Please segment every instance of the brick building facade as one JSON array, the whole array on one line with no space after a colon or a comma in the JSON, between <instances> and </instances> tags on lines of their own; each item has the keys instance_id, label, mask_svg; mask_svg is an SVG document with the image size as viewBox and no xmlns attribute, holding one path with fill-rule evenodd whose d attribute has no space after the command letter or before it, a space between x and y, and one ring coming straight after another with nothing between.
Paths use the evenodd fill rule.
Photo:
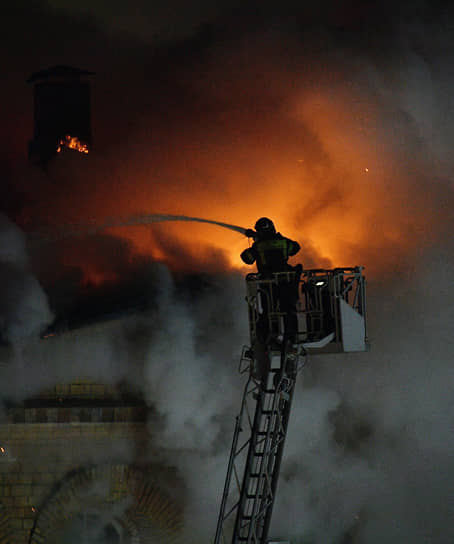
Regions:
<instances>
[{"instance_id":1,"label":"brick building facade","mask_svg":"<svg viewBox=\"0 0 454 544\"><path fill-rule=\"evenodd\" d=\"M182 513L182 484L174 470L164 465L149 447L153 442L147 421L149 414L143 401L118 389L81 379L69 384L61 384L20 404L7 406L5 423L0 424L0 544L26 544L86 542L129 544L138 544L143 542L176 543L181 541Z\"/></svg>"}]
</instances>

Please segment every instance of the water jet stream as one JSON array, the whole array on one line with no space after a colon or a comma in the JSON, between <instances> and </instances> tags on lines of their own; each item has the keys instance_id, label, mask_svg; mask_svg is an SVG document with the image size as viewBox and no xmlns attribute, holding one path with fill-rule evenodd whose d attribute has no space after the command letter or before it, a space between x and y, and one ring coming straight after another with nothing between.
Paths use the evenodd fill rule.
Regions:
<instances>
[{"instance_id":1,"label":"water jet stream","mask_svg":"<svg viewBox=\"0 0 454 544\"><path fill-rule=\"evenodd\" d=\"M51 229L33 232L29 234L33 243L46 243L55 242L65 238L95 234L109 228L146 225L157 222L174 221L179 221L196 222L216 225L239 233L245 235L246 229L242 227L208 219L193 217L182 215L156 214L143 214L131 216L125 219L110 218L99 224L93 221L86 223L74 224L70 224L59 227L57 232Z\"/></svg>"}]
</instances>

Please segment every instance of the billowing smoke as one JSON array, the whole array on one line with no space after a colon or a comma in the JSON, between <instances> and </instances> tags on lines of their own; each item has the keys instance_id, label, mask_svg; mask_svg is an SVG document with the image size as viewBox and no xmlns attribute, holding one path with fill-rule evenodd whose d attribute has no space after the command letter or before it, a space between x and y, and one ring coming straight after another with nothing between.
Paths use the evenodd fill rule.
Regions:
<instances>
[{"instance_id":1,"label":"billowing smoke","mask_svg":"<svg viewBox=\"0 0 454 544\"><path fill-rule=\"evenodd\" d=\"M2 148L9 150L9 186L4 202L27 230L151 213L185 214L250 227L259 216L269 215L284 234L301 241L304 267L365 265L369 283L370 354L312 358L299 381L272 527L273 535L316 543L351 541L368 544L382 542L447 543L453 540L452 384L453 266L452 242L454 191L451 145L454 122L452 12L421 2L401 6L323 3L291 18L276 15L269 6L238 19L220 10L199 33L180 31L185 40L167 44L155 36L146 41L105 28L100 15L73 20L37 1L32 8L18 3L12 8L19 25L9 25L2 37L23 45L35 36L34 51L18 51L21 70L10 60L11 75L1 92L9 93L5 103L29 103L22 86L24 72L60 62L61 44L65 44L65 62L97 70L94 115L95 152L87 157L61 156L43 174L26 168L18 157L28 138L14 113L23 107L9 108ZM235 369L242 343L248 340L242 282L235 271L246 239L213 226L185 224L112 229L107 233L33 250L31 260L25 259L23 237L12 225L2 223L8 253L0 248L2 266L2 335L22 347L1 371L12 395L21 398L51 384L86 374L109 383L127 379L140 388L157 415L154 437L172 453L165 454L183 475L187 488L187 529L202 541L212 539L241 386ZM45 286L52 309L64 314L80 293L80 285L104 287L128 279L122 290L131 299L138 284L151 302L145 313L41 342L24 342L50 321L49 306L29 266ZM33 23L21 24L21 10L33 9ZM48 23L54 28L58 46L46 34Z\"/></svg>"},{"instance_id":2,"label":"billowing smoke","mask_svg":"<svg viewBox=\"0 0 454 544\"><path fill-rule=\"evenodd\" d=\"M422 22L416 11L403 21L374 7L355 14L335 7L326 23L305 13L290 19L266 13L232 29L234 19L220 17L205 34L170 48L163 44L145 45L130 39L122 49L124 57L113 59L103 48L102 29L79 28L86 40L74 59L86 67L92 60L93 43L105 62L94 82L94 152L84 157L65 156L50 164L46 175L12 165L18 191L24 194L21 221L28 229L88 222L104 223L106 219L146 214L192 215L250 227L262 215L272 216L281 231L294 238L302 238L314 249L319 260L348 264L357 260L382 276L390 266L397 266L401 253L410 256L433 244L451 221L450 202L452 198L450 139L453 115L450 99L452 36L447 25L434 12L432 22ZM136 254L145 254L190 271L203 251L225 251L226 265L238 267L242 240L235 234L202 225L179 224L150 229L141 227L111 230L112 234L131 240ZM177 240L186 248L185 259L176 264L169 240ZM203 267L213 269L216 257L204 259ZM438 23L437 39L429 42L423 37L433 33ZM57 27L71 27L62 14ZM358 21L367 21L368 34L364 30ZM46 41L40 34L38 42L44 49Z\"/></svg>"},{"instance_id":3,"label":"billowing smoke","mask_svg":"<svg viewBox=\"0 0 454 544\"><path fill-rule=\"evenodd\" d=\"M176 281L166 267L156 263L147 263L150 303L148 309L123 318L62 332L41 340L32 336L22 339L19 350L3 350L0 368L2 398L16 402L41 392L57 383L67 383L82 377L97 382L115 385L122 382L142 394L151 410L149 427L153 442L150 446L150 459L177 467L188 488L182 492L187 496L186 529L192 538L197 533L202 540L210 536L217 515L219 490L222 486L229 449L233 416L241 400L242 380L236 372L242 347L247 341L247 314L244 309L243 277L237 273L214 276L197 276ZM81 446L86 457L98 463L111 461L134 462L134 446L120 443L109 451L98 452L88 444ZM68 530L68 541L78 532L78 519ZM92 527L94 532L105 526L99 519Z\"/></svg>"},{"instance_id":4,"label":"billowing smoke","mask_svg":"<svg viewBox=\"0 0 454 544\"><path fill-rule=\"evenodd\" d=\"M272 525L272 534L295 541L337 542L349 534L355 543L397 542L411 538L411 542L449 542L453 537L450 521L453 514L449 500L452 489L452 382L453 376L451 327L453 320L453 255L434 250L430 259L410 267L411 273L396 275L393 282L371 282L369 289L369 312L372 352L364 354L312 357L299 378ZM42 388L83 375L109 384L125 379L140 389L156 414L149 427L163 461L177 466L186 484L186 531L204 542L213 536L235 416L239 406L243 380L235 373L241 346L246 341L247 323L241 276L236 274L200 279L190 289L174 280L166 267L156 266L154 305L148 312L37 342L22 343L20 366L16 355L3 370L2 383L8 383L8 394L15 389L18 397L37 392ZM122 459L133 454L123 450Z\"/></svg>"},{"instance_id":5,"label":"billowing smoke","mask_svg":"<svg viewBox=\"0 0 454 544\"><path fill-rule=\"evenodd\" d=\"M31 269L26 247L26 238L19 228L4 215L0 213L0 336L4 341L17 342L33 335L38 336L53 319L45 293Z\"/></svg>"},{"instance_id":6,"label":"billowing smoke","mask_svg":"<svg viewBox=\"0 0 454 544\"><path fill-rule=\"evenodd\" d=\"M453 485L452 438L452 364L454 350L450 330L453 322L452 299L452 254L441 258L434 253L407 281L388 284L385 291L371 287L369 301L373 309L370 313L373 347L370 353L358 356L341 356L313 359L309 373L301 380L304 386L297 396L289 438L287 463L279 490L279 501L275 521L282 534L286 534L285 515L278 515L293 509L294 520L300 520L294 536L301 530L317 542L336 542L342 532L349 530L355 537L354 542L450 542L454 534L449 520L454 513L449 500ZM292 440L301 428L299 446Z\"/></svg>"}]
</instances>

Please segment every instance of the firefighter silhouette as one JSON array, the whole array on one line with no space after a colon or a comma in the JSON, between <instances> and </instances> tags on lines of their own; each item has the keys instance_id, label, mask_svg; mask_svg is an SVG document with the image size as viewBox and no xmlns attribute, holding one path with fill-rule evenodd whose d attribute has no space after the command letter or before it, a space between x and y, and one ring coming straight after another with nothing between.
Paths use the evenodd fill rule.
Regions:
<instances>
[{"instance_id":1,"label":"firefighter silhouette","mask_svg":"<svg viewBox=\"0 0 454 544\"><path fill-rule=\"evenodd\" d=\"M254 239L253 245L241 253L241 259L248 265L256 264L260 279L266 280L259 287L263 295L260 302L259 317L257 323L257 335L259 343L266 344L272 339L274 331L269 331L268 307L274 298L284 316L284 335L283 342L289 341L295 344L297 336L297 326L296 303L298 299L298 283L302 269L301 265L294 267L288 264L288 258L296 254L300 249L298 242L289 239L277 232L273 223L268 217L262 217L255 223L255 230L247 228L245 235ZM271 286L268 280L276 278L277 286ZM290 275L283 274L279 276L278 272L296 272Z\"/></svg>"}]
</instances>

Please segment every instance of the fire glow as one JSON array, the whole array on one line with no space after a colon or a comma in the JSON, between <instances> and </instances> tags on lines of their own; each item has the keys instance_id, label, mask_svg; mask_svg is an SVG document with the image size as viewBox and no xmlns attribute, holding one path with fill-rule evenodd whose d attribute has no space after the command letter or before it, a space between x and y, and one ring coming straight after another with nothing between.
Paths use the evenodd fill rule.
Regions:
<instances>
[{"instance_id":1,"label":"fire glow","mask_svg":"<svg viewBox=\"0 0 454 544\"><path fill-rule=\"evenodd\" d=\"M361 103L341 89L335 98L329 93L307 91L297 96L287 97L288 110L285 115L236 112L224 119L221 129L211 123L210 113L196 123L191 117L177 116L155 124L155 131L161 137L148 145L136 145L147 137L139 131L128 147L118 149L115 155L96 156L91 152L89 165L67 173L72 192L47 194L44 209L57 225L72 223L103 224L108 217L120 218L138 214L182 214L225 222L251 228L260 216L269 216L279 232L301 243L302 249L290 262L301 262L305 268L328 267L364 264L370 276L389 269L402 254L409 255L418 250L420 239L412 234L422 230L427 219L423 203L414 196L411 209L407 205L412 179L381 133L370 130L365 138L357 119L367 118L371 124L380 114L369 104ZM173 222L108 228L97 237L86 236L82 242L62 244L60 258L66 266L76 267L83 271L83 284L96 286L116 280L112 271L113 256L103 258L103 250L97 244L111 244L108 237L120 239L128 245L127 258L132 262L150 258L164 263L173 270L218 272L226 269L251 270L242 263L239 256L250 242L242 235L214 226L197 223Z\"/></svg>"},{"instance_id":2,"label":"fire glow","mask_svg":"<svg viewBox=\"0 0 454 544\"><path fill-rule=\"evenodd\" d=\"M61 138L57 148L57 153L60 153L64 147L70 149L75 150L81 153L88 154L89 152L88 145L82 142L76 137L68 135L64 135L66 136L62 140Z\"/></svg>"}]
</instances>

